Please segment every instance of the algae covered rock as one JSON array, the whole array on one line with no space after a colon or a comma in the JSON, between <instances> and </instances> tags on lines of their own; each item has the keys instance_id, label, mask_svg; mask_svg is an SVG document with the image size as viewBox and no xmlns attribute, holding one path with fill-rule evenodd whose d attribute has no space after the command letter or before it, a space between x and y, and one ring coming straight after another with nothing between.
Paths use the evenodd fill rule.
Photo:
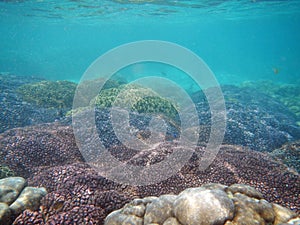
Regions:
<instances>
[{"instance_id":1,"label":"algae covered rock","mask_svg":"<svg viewBox=\"0 0 300 225\"><path fill-rule=\"evenodd\" d=\"M42 81L35 83L25 84L19 87L17 91L22 95L24 100L28 102L36 104L46 108L71 108L73 103L73 98L77 84L69 81Z\"/></svg>"},{"instance_id":2,"label":"algae covered rock","mask_svg":"<svg viewBox=\"0 0 300 225\"><path fill-rule=\"evenodd\" d=\"M130 224L134 225L141 224L176 225L260 225L299 224L299 218L297 214L288 209L276 204L270 203L262 198L262 194L250 186L241 184L236 184L229 186L217 184L206 184L201 187L195 188L189 188L183 191L178 195L163 195L159 197L154 197L134 200L127 204L123 208L109 214L105 220L105 225L113 225ZM129 210L136 207L137 205L144 209L139 213L135 210ZM151 219L147 218L147 214L151 214Z\"/></svg>"},{"instance_id":3,"label":"algae covered rock","mask_svg":"<svg viewBox=\"0 0 300 225\"><path fill-rule=\"evenodd\" d=\"M0 163L0 179L12 176L16 175L15 174L8 166L2 165Z\"/></svg>"},{"instance_id":4,"label":"algae covered rock","mask_svg":"<svg viewBox=\"0 0 300 225\"><path fill-rule=\"evenodd\" d=\"M40 201L47 193L46 189L42 187L43 188L30 187L26 187L27 183L25 179L21 177L7 177L9 178L0 179L0 224L7 225L11 224L12 221L21 213L26 209L37 210L40 205Z\"/></svg>"}]
</instances>

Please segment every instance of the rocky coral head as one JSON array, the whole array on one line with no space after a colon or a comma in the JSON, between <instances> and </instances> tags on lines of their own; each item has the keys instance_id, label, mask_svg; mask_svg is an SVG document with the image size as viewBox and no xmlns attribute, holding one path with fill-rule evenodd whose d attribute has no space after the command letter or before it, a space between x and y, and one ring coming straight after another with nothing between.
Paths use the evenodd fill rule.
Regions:
<instances>
[{"instance_id":1,"label":"rocky coral head","mask_svg":"<svg viewBox=\"0 0 300 225\"><path fill-rule=\"evenodd\" d=\"M136 199L127 204L123 208L110 213L105 220L105 225L120 225L126 223L135 225L142 224L159 224L164 225L168 224L183 225L211 225L216 224L220 225L225 224L227 225L242 224L252 225L257 224L272 224L276 225L285 223L294 224L300 221L300 217L295 213L288 209L273 203L270 203L263 199L261 193L250 186L241 184L234 184L230 186L226 186L214 183L209 183L196 188L189 188L176 195L162 195L158 197L148 197L141 199Z\"/></svg>"}]
</instances>

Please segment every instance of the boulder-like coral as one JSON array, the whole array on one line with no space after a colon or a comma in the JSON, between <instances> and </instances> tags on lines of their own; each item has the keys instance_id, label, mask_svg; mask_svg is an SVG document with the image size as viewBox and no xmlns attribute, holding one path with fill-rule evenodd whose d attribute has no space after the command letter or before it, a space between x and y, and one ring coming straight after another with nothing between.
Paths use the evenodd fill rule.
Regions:
<instances>
[{"instance_id":1,"label":"boulder-like coral","mask_svg":"<svg viewBox=\"0 0 300 225\"><path fill-rule=\"evenodd\" d=\"M40 202L41 198L45 196L47 192L45 188L27 187L25 187L20 194L16 200L9 206L11 210L14 215L18 215L23 211L26 209L37 210L39 207Z\"/></svg>"},{"instance_id":2,"label":"boulder-like coral","mask_svg":"<svg viewBox=\"0 0 300 225\"><path fill-rule=\"evenodd\" d=\"M8 204L10 204L15 200L26 185L27 184L25 179L21 177L9 177L0 180L0 188L1 186L0 193L0 202Z\"/></svg>"},{"instance_id":3,"label":"boulder-like coral","mask_svg":"<svg viewBox=\"0 0 300 225\"><path fill-rule=\"evenodd\" d=\"M12 220L11 215L11 210L10 210L8 205L5 203L0 202L0 221L2 225L8 225L10 224Z\"/></svg>"},{"instance_id":4,"label":"boulder-like coral","mask_svg":"<svg viewBox=\"0 0 300 225\"><path fill-rule=\"evenodd\" d=\"M180 223L185 225L192 224L206 225L207 224L221 224L228 220L232 220L234 212L234 203L227 195L223 190L217 189L212 189L190 188L180 193L173 203L173 214ZM161 224L164 222L163 220Z\"/></svg>"},{"instance_id":5,"label":"boulder-like coral","mask_svg":"<svg viewBox=\"0 0 300 225\"><path fill-rule=\"evenodd\" d=\"M21 213L26 209L33 210L38 210L40 204L40 200L45 196L47 192L45 188L30 187L26 187L27 183L25 179L21 177L7 177L9 178L0 179L0 224L5 225L10 225L13 220Z\"/></svg>"},{"instance_id":6,"label":"boulder-like coral","mask_svg":"<svg viewBox=\"0 0 300 225\"><path fill-rule=\"evenodd\" d=\"M250 186L239 184L234 184L228 187L220 184L206 184L197 188L190 188L185 190L178 195L164 195L157 197L148 197L141 199L135 199L120 209L109 214L105 220L105 225L117 225L128 224L137 225L148 224L165 225L169 224L188 225L241 225L245 224L250 225L264 224L277 225L286 223L293 224L300 221L300 217L295 213L288 209L267 201L261 197L263 195Z\"/></svg>"}]
</instances>

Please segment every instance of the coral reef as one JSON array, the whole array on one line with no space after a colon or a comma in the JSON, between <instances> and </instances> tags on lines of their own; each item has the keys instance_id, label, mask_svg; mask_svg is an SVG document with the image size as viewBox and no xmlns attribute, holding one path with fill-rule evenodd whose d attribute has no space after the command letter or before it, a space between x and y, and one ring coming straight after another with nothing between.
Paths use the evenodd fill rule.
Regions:
<instances>
[{"instance_id":1,"label":"coral reef","mask_svg":"<svg viewBox=\"0 0 300 225\"><path fill-rule=\"evenodd\" d=\"M47 190L50 192L41 200L41 209L34 212L28 210L23 212L16 220L13 224L29 224L29 220L35 222L43 218L41 224L101 224L106 215L115 209L120 208L126 203L130 201L135 194L134 188L130 187L126 187L114 183L100 176L91 168L85 164L82 163L72 164L73 165L50 167L52 168L45 168L33 174L30 183L48 184Z\"/></svg>"},{"instance_id":2,"label":"coral reef","mask_svg":"<svg viewBox=\"0 0 300 225\"><path fill-rule=\"evenodd\" d=\"M23 101L19 93L12 89L13 84L8 81L0 84L5 90L1 95L0 106L5 108L0 115L0 139L0 166L8 165L15 174L27 178L30 186L46 187L49 193L42 199L40 208L27 209L19 215L13 224L103 224L106 216L115 210L119 209L134 199L154 196L167 195L174 198L187 188L198 187L206 183L218 183L229 186L237 183L251 185L261 193L253 197L263 202L262 207L271 212L267 201L272 202L273 215L282 209L277 204L300 213L300 201L299 197L300 183L299 172L285 166L282 161L289 166L296 162L295 170L299 164L298 145L300 134L300 128L297 124L297 117L281 102L263 93L253 91L251 87L223 86L227 110L227 125L224 142L231 145L223 145L212 164L204 171L198 169L210 131L210 116L209 106L203 93L196 93L192 96L196 104L201 125L199 145L189 162L173 176L154 185L134 187L115 183L101 176L85 163L76 144L71 124L71 119L57 114L60 110L51 108L35 100L31 103ZM128 86L120 103L130 103L135 111L130 112L129 121L119 121L118 126L130 123L130 134L144 141L151 136L149 125L153 117L162 115L167 124L167 136L150 151L139 151L125 147L114 132L110 119L110 113L107 109L125 86L114 81L106 84L98 96L92 101L85 104L96 104L95 115L96 128L101 141L111 154L121 161L134 165L146 166L159 163L171 154L175 148L180 148L176 139L181 133L177 126L177 107L166 99L156 95L151 90L138 86ZM251 199L240 197L245 190L238 190L236 195L232 189L231 194L242 207L244 199L251 205ZM15 127L56 120L58 118L60 122L6 130ZM164 224L184 223L176 217L165 218ZM257 220L276 221L276 217L260 214ZM7 205L0 204L0 214L7 218ZM77 112L78 116L87 116L85 109ZM256 150L271 152L271 155L250 150L246 147ZM249 214L256 216L257 212L254 205ZM135 211L141 217L143 205ZM54 102L55 107L63 107L68 104L58 104ZM231 218L231 211L221 218ZM16 80L16 88L24 84ZM170 205L170 201L163 198L165 205ZM153 202L156 198L148 198L148 202ZM88 85L96 84L91 80ZM258 193L251 189L253 193Z\"/></svg>"},{"instance_id":3,"label":"coral reef","mask_svg":"<svg viewBox=\"0 0 300 225\"><path fill-rule=\"evenodd\" d=\"M300 138L300 128L297 124L296 116L285 106L272 97L249 88L241 88L233 86L224 86L222 87L225 98L226 106L226 130L223 144L232 144L246 146L254 150L261 151L272 151L279 148L285 143L294 141ZM211 116L208 103L203 92L193 93L192 99L195 103L198 112L200 125L199 142L208 142L211 124ZM95 112L97 126L100 131L101 135L105 136L104 140L115 140L114 134L112 127L109 123L110 118L103 109L96 109ZM178 118L172 119L166 108L163 118L169 125L170 131L168 134L169 139L173 139L179 136L180 130L178 123ZM111 106L113 99L109 98L110 92L115 93L111 95L117 95L118 89L115 88L103 90L102 94L107 97L100 98L99 105L103 107L107 106ZM138 121L149 121L146 114L138 116L133 112L130 113L130 124L136 128L135 124L142 124ZM79 110L77 114L84 112L84 110ZM214 91L213 88L207 92ZM144 124L150 124L146 122L141 122ZM146 130L144 127L140 130ZM140 105L142 105L142 100Z\"/></svg>"},{"instance_id":4,"label":"coral reef","mask_svg":"<svg viewBox=\"0 0 300 225\"><path fill-rule=\"evenodd\" d=\"M289 170L286 166L281 163L273 161L272 158L265 154L245 149L241 147L228 145L229 146L222 146L218 154L210 166L204 171L199 171L199 156L203 155L204 148L200 147L196 149L196 154L193 155L191 159L176 175L157 185L151 185L138 188L142 196L150 196L148 195L158 196L162 194L178 194L178 192L190 187L196 187L206 183L221 183L225 185L230 185L236 183L241 183L251 185L263 193L265 199L269 201L274 202L299 212L300 208L299 189L300 191L300 179L299 174ZM143 159L148 157L153 164L160 161L162 157L165 157L166 153L158 148L156 151L139 156ZM135 162L144 161L140 159L134 159ZM160 190L157 192L157 186L160 186Z\"/></svg>"},{"instance_id":5,"label":"coral reef","mask_svg":"<svg viewBox=\"0 0 300 225\"><path fill-rule=\"evenodd\" d=\"M72 107L75 90L77 85L75 83L68 81L40 81L42 82L35 83L25 84L19 87L17 91L21 94L25 102L26 101L43 107L50 108L65 108L69 109Z\"/></svg>"},{"instance_id":6,"label":"coral reef","mask_svg":"<svg viewBox=\"0 0 300 225\"><path fill-rule=\"evenodd\" d=\"M13 128L64 120L67 113L70 115L73 102L74 93L77 85L75 83L67 81L49 81L37 77L27 76L17 76L9 74L4 75L0 74L0 109L1 107L0 116L0 133ZM87 90L92 90L103 82L103 77L88 81L84 81L82 85L88 86ZM102 89L113 88L125 83L125 81L119 80L109 79L104 85ZM87 101L86 96L82 96L79 98L83 106L89 105L89 100Z\"/></svg>"},{"instance_id":7,"label":"coral reef","mask_svg":"<svg viewBox=\"0 0 300 225\"><path fill-rule=\"evenodd\" d=\"M226 144L234 144L246 146L259 151L271 151L279 148L284 144L288 142L294 141L300 138L300 128L297 124L298 119L283 103L276 99L259 91L255 91L250 87L222 86L226 102L227 116L227 124L224 142ZM12 128L38 124L47 122L60 121L65 120L64 116L68 109L49 108L24 101L20 95L16 90L22 86L34 81L37 84L50 81L40 81L39 79L30 77L21 79L17 76L7 75L0 75L1 80L0 87L3 92L0 92L0 106L3 110L0 113L0 133ZM147 114L159 114L175 128L178 124L176 108L175 104L169 105L164 98L152 96L141 99L133 106L140 112L151 112ZM210 111L205 96L201 93L195 93L192 97L196 104L201 125L200 140L206 142L208 141L210 129ZM122 81L109 80L104 86L102 90L102 96L106 103L99 99L100 94L97 99L100 101L98 106L109 106L112 102L113 98L109 98L110 95L117 95L112 90L119 90L124 82ZM99 79L83 82L91 90L104 80ZM103 116L96 114L96 120L97 124L107 123L101 119ZM178 137L178 129L174 129L169 133L169 137L173 136ZM82 102L83 106L89 105L85 96L82 96ZM289 93L293 96L293 90L284 94L288 100ZM71 93L67 94L69 100L63 99L70 105L70 99ZM132 94L138 92L133 87ZM146 92L152 92L148 89L142 88ZM80 112L86 110L78 108L77 111ZM63 93L59 93L58 97L63 97ZM47 90L53 94L55 90ZM160 109L156 105L164 106ZM105 129L110 133L112 133L109 129ZM152 101L154 104L147 104ZM46 99L46 95L41 96ZM104 110L100 107L99 111Z\"/></svg>"},{"instance_id":8,"label":"coral reef","mask_svg":"<svg viewBox=\"0 0 300 225\"><path fill-rule=\"evenodd\" d=\"M61 143L69 140L74 141L72 132L68 126L61 126L53 124L47 126L51 134L47 141L55 146L55 141L60 148L44 148L42 163L25 163L21 168L19 161L11 160L12 168L19 167L19 173L27 173L30 186L42 186L48 189L48 193L41 201L41 206L39 210L33 211L26 210L15 220L15 224L30 224L30 221L44 221L39 224L65 224L69 222L75 224L102 224L105 218L109 213L122 207L135 198L142 198L148 196L159 196L165 194L178 194L187 188L200 186L206 183L221 183L225 185L231 185L235 183L244 183L254 187L263 194L265 200L279 204L300 213L300 201L299 197L300 183L299 174L294 173L281 163L276 162L269 156L265 154L230 145L222 147L212 164L204 171L199 170L199 158L203 153L205 147L198 147L190 160L178 173L166 180L153 185L133 187L114 183L101 176L77 157L72 154L80 154L75 144L69 147L71 143ZM155 164L168 156L176 145L171 142L165 142L150 151L137 155L132 151L121 146L109 150L115 155L118 155L120 160L129 160L128 163L142 165ZM27 139L32 140L30 135L24 137L23 135L31 132L21 132L18 128L16 133L8 135L14 139L5 136L6 143L13 143L23 137L24 147ZM37 126L30 129L41 140L49 134ZM14 151L9 151L11 145L7 144L4 149L12 155L21 155L24 150L20 148L14 148ZM30 145L30 149L39 149L40 142L34 142ZM62 133L66 139L61 139ZM65 165L62 158L67 161ZM17 157L22 162L22 157ZM72 164L72 160L78 162ZM4 141L1 137L0 143Z\"/></svg>"},{"instance_id":9,"label":"coral reef","mask_svg":"<svg viewBox=\"0 0 300 225\"><path fill-rule=\"evenodd\" d=\"M255 82L245 82L240 86L245 87L250 87L256 90L258 90L269 95L274 98L277 99L290 109L297 117L297 122L299 126L300 124L300 85L298 84L281 84L275 83L271 81L259 81Z\"/></svg>"},{"instance_id":10,"label":"coral reef","mask_svg":"<svg viewBox=\"0 0 300 225\"><path fill-rule=\"evenodd\" d=\"M166 135L165 140L173 140L179 136L179 125L176 117L176 122L174 118L170 118L170 111L167 111L173 106L166 104L162 109L152 110L156 106L150 104L149 109L145 108L143 112L131 111L126 111L128 119L124 118L124 110L119 108L115 109L115 113L122 116L115 116L112 121L111 111L103 105L99 103L101 105L95 108L90 107L80 108L75 109L76 111L73 115L73 123L76 117L75 128L77 133L81 132L84 137L87 133L84 129L87 127L92 127L96 125L97 130L97 134L101 140L103 145L106 147L117 145L122 145L116 134L116 127L122 128L130 126L130 135L135 137L139 139L146 139L150 136L146 134L150 133L149 125L153 119L162 120L164 121L164 127L166 131ZM162 104L165 100L160 100L154 104ZM105 93L112 91L112 89L109 89L101 91ZM157 127L156 126L157 130L162 130L162 127ZM95 120L90 120L86 118L92 118L95 117ZM109 106L109 101L104 105ZM72 118L68 117L69 121ZM174 111L173 115L176 113ZM93 137L88 137L91 139ZM142 99L139 101L143 101Z\"/></svg>"},{"instance_id":11,"label":"coral reef","mask_svg":"<svg viewBox=\"0 0 300 225\"><path fill-rule=\"evenodd\" d=\"M226 186L214 183L209 183L196 188L190 188L183 191L177 195L162 195L158 197L148 197L141 199L135 199L122 208L111 213L105 219L105 225L114 225L129 224L136 225L149 224L166 225L170 224L183 225L189 225L193 224L201 225L226 224L224 225L245 224L249 225L264 224L275 225L293 222L300 222L300 217L297 217L297 214L276 204L270 203L263 199L262 194L250 186L239 184L234 184L230 186Z\"/></svg>"},{"instance_id":12,"label":"coral reef","mask_svg":"<svg viewBox=\"0 0 300 225\"><path fill-rule=\"evenodd\" d=\"M232 86L222 86L222 90L224 95L226 107L226 130L224 140L224 144L235 144L245 146L258 151L271 151L275 149L280 148L283 144L300 139L300 128L297 124L297 118L289 109L276 99L273 98L263 93L248 87L243 88ZM196 104L197 109L201 125L209 127L211 122L208 102L202 92L198 92L193 95L193 100ZM204 133L199 135L204 137L204 142L207 135ZM213 94L214 90L212 87L208 92ZM210 132L210 130L206 128L206 132Z\"/></svg>"},{"instance_id":13,"label":"coral reef","mask_svg":"<svg viewBox=\"0 0 300 225\"><path fill-rule=\"evenodd\" d=\"M44 79L39 77L31 76L24 76L9 74L4 74L0 73L0 78L1 90L7 90L13 88L15 89L25 84L29 84L30 83L43 81Z\"/></svg>"},{"instance_id":14,"label":"coral reef","mask_svg":"<svg viewBox=\"0 0 300 225\"><path fill-rule=\"evenodd\" d=\"M26 178L32 173L31 169L37 166L48 166L59 165L76 162L77 161L82 161L82 157L76 145L72 130L69 126L63 126L56 123L52 124L46 124L29 127L12 129L1 134L0 135L0 164L10 165L10 169L14 171L18 176L22 176Z\"/></svg>"},{"instance_id":15,"label":"coral reef","mask_svg":"<svg viewBox=\"0 0 300 225\"><path fill-rule=\"evenodd\" d=\"M21 177L7 177L9 178L0 179L0 224L5 225L10 225L13 220L26 209L33 210L38 210L40 201L47 193L46 188L26 187L27 183L25 179Z\"/></svg>"}]
</instances>

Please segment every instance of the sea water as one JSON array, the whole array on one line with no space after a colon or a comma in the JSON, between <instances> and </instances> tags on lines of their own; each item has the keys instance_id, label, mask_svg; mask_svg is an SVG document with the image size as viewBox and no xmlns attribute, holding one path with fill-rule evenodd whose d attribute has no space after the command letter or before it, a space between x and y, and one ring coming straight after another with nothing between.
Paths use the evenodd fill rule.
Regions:
<instances>
[{"instance_id":1,"label":"sea water","mask_svg":"<svg viewBox=\"0 0 300 225\"><path fill-rule=\"evenodd\" d=\"M0 71L18 75L33 75L52 80L68 80L78 82L91 63L106 52L120 45L136 41L147 40L159 40L173 42L190 50L202 58L214 73L219 83L224 84L235 84L250 80L270 80L276 82L294 83L299 81L300 41L300 2L296 0L282 1L278 0L270 1L257 0L207 1L163 1L159 0L131 1L126 0L112 1L105 0L99 1L61 1L0 1ZM180 74L174 67L164 68L152 64L151 68L146 66L137 72L148 74L152 72L162 76L167 73ZM131 74L127 71L124 76L130 79Z\"/></svg>"}]
</instances>

